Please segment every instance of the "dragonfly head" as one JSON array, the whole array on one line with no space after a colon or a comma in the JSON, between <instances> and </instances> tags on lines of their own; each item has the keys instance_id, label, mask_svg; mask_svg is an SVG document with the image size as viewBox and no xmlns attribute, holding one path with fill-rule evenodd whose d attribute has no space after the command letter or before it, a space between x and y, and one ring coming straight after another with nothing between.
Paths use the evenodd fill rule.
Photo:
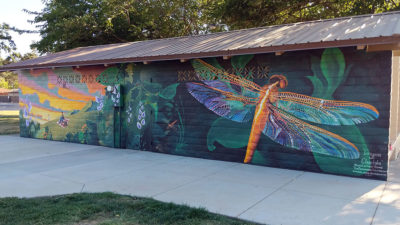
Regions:
<instances>
[{"instance_id":1,"label":"dragonfly head","mask_svg":"<svg viewBox=\"0 0 400 225\"><path fill-rule=\"evenodd\" d=\"M270 85L271 84L275 84L276 82L277 87L282 89L286 87L288 84L288 82L285 76L281 75L272 75L269 80Z\"/></svg>"}]
</instances>

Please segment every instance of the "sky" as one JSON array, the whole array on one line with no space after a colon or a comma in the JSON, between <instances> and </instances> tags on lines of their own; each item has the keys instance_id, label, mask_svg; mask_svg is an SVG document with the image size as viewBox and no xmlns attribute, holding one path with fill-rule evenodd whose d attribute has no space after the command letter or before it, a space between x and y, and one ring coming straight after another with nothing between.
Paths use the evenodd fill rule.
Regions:
<instances>
[{"instance_id":1,"label":"sky","mask_svg":"<svg viewBox=\"0 0 400 225\"><path fill-rule=\"evenodd\" d=\"M0 23L7 23L11 26L21 29L36 30L35 25L29 23L27 20L32 20L34 17L34 15L29 15L21 10L26 9L32 11L40 11L44 6L41 0L0 0L1 4L0 11ZM30 46L32 42L40 40L40 35L36 33L34 34L24 34L20 35L17 33L13 32L9 34L11 34L14 41L17 47L17 51L23 54L31 51Z\"/></svg>"}]
</instances>

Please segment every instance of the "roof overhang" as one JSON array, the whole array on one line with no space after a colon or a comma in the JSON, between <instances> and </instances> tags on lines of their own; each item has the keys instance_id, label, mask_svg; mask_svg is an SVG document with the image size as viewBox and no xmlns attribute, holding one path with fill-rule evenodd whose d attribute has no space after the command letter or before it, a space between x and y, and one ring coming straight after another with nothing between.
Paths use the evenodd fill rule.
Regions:
<instances>
[{"instance_id":1,"label":"roof overhang","mask_svg":"<svg viewBox=\"0 0 400 225\"><path fill-rule=\"evenodd\" d=\"M297 51L328 48L339 47L365 46L367 51L400 50L400 35L394 35L396 36L354 39L327 41L286 45L272 46L263 47L221 51L204 52L185 54L164 55L128 58L105 59L78 61L73 61L61 63L41 63L41 64L13 66L12 64L4 67L0 67L0 72L30 69L65 67L100 65L105 65L121 63L149 62L156 61L179 60L184 61L195 58L219 57L240 55L270 53L280 52Z\"/></svg>"}]
</instances>

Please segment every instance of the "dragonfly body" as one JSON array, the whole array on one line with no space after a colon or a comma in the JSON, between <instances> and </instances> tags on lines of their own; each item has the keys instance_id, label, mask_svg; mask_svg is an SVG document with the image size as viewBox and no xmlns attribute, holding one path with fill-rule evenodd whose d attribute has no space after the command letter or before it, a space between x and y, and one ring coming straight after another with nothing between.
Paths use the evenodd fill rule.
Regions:
<instances>
[{"instance_id":1,"label":"dragonfly body","mask_svg":"<svg viewBox=\"0 0 400 225\"><path fill-rule=\"evenodd\" d=\"M261 134L265 127L267 122L267 118L269 117L269 113L267 103L272 103L274 100L273 96L278 92L278 87L277 89L278 81L277 83L264 85L260 92L259 100L256 106L254 118L252 124L251 130L248 143L245 157L244 162L248 164L251 160L255 150L258 144Z\"/></svg>"},{"instance_id":2,"label":"dragonfly body","mask_svg":"<svg viewBox=\"0 0 400 225\"><path fill-rule=\"evenodd\" d=\"M261 86L240 76L228 73L209 64L202 60L192 60L192 64L200 74L199 78L202 82L190 82L186 84L190 94L216 114L230 120L243 123L252 121L251 129L244 162L250 163L262 133L278 144L298 150L317 153L340 158L353 159L359 158L359 150L354 144L342 137L316 126L309 124L304 121L320 124L338 126L365 123L378 118L379 114L376 108L368 104L358 102L327 100L290 92L279 92L279 89L285 88L289 83L284 75L274 75L270 77L268 85ZM202 72L208 79L202 78Z\"/></svg>"}]
</instances>

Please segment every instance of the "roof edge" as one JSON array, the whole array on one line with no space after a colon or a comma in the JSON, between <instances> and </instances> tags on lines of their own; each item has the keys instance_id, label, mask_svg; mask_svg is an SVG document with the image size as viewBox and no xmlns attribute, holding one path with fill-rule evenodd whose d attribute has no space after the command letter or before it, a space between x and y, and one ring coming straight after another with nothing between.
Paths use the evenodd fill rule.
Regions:
<instances>
[{"instance_id":1,"label":"roof edge","mask_svg":"<svg viewBox=\"0 0 400 225\"><path fill-rule=\"evenodd\" d=\"M393 36L356 39L337 40L335 41L306 43L286 45L272 46L253 48L232 50L208 52L203 52L183 54L170 55L148 56L144 57L124 58L97 60L79 61L75 61L64 63L55 63L39 64L27 66L26 65L18 66L7 66L0 67L0 72L30 69L39 69L57 67L82 66L89 66L105 64L131 63L147 61L164 61L186 59L201 58L216 57L253 54L257 54L287 51L297 51L328 48L339 47L348 47L360 45L371 45L394 44L400 44L400 35Z\"/></svg>"}]
</instances>

